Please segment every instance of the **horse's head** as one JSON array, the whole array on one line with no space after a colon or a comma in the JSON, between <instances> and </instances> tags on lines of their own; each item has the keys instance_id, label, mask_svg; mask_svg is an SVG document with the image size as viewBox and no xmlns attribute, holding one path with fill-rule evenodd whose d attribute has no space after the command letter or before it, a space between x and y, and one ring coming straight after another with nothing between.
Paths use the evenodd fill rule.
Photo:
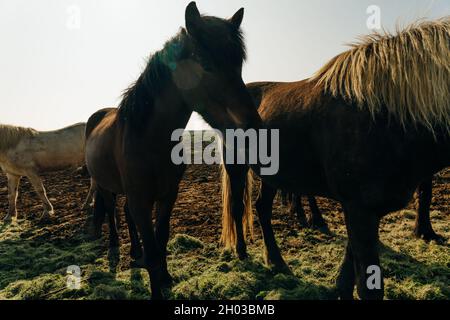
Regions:
<instances>
[{"instance_id":1,"label":"horse's head","mask_svg":"<svg viewBox=\"0 0 450 320\"><path fill-rule=\"evenodd\" d=\"M195 111L201 114L208 123L215 128L221 129L228 128L248 128L258 126L260 118L242 79L242 66L245 59L245 47L240 27L243 18L244 10L240 9L233 17L227 20L209 16L201 16L196 6L195 2L191 2L186 9L186 22L185 59L179 62L173 73L175 83L181 91L187 103Z\"/></svg>"}]
</instances>

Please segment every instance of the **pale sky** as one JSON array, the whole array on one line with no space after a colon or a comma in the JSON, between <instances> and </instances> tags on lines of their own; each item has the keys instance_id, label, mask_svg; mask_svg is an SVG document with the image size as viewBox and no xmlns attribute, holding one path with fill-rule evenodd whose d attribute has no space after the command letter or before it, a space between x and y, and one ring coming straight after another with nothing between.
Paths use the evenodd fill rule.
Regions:
<instances>
[{"instance_id":1,"label":"pale sky","mask_svg":"<svg viewBox=\"0 0 450 320\"><path fill-rule=\"evenodd\" d=\"M91 114L103 107L118 105L122 91L137 78L145 64L145 60L151 53L161 49L165 41L177 33L180 27L184 25L184 10L190 0L0 0L0 123L4 123L31 127L41 130L52 130L82 121L86 121ZM366 24L369 14L365 10L371 5L377 5L381 10L381 23L387 30L393 30L396 24L404 25L418 18L433 18L450 15L450 0L265 0L198 0L197 4L201 12L222 17L229 17L242 6L246 9L243 26L248 50L248 61L244 68L243 77L246 82L270 80L277 81L294 81L309 77L331 58L346 49L345 44L353 41L359 35L371 33ZM203 121L197 116L193 116L188 129L204 129Z\"/></svg>"}]
</instances>

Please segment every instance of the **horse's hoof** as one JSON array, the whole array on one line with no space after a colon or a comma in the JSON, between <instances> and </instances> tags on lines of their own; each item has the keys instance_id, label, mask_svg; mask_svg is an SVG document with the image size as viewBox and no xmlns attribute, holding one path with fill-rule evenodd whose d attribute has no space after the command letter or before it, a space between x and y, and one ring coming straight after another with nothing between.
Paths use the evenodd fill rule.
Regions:
<instances>
[{"instance_id":1,"label":"horse's hoof","mask_svg":"<svg viewBox=\"0 0 450 320\"><path fill-rule=\"evenodd\" d=\"M284 261L284 260L275 261L265 258L265 262L266 264L270 269L273 273L277 274L279 273L287 275L294 275L290 268L289 267Z\"/></svg>"},{"instance_id":2,"label":"horse's hoof","mask_svg":"<svg viewBox=\"0 0 450 320\"><path fill-rule=\"evenodd\" d=\"M94 233L92 232L88 232L87 235L88 240L91 241L96 241L102 238L102 236Z\"/></svg>"},{"instance_id":3,"label":"horse's hoof","mask_svg":"<svg viewBox=\"0 0 450 320\"><path fill-rule=\"evenodd\" d=\"M317 225L312 224L310 227L314 230L316 230L323 234L327 234L327 235L331 234L331 233L327 225L328 224L315 224Z\"/></svg>"},{"instance_id":4,"label":"horse's hoof","mask_svg":"<svg viewBox=\"0 0 450 320\"><path fill-rule=\"evenodd\" d=\"M167 270L166 273L165 271L161 277L161 283L163 287L168 288L166 287L171 287L173 283L173 278Z\"/></svg>"},{"instance_id":5,"label":"horse's hoof","mask_svg":"<svg viewBox=\"0 0 450 320\"><path fill-rule=\"evenodd\" d=\"M142 256L140 259L132 260L130 263L130 268L137 268L146 269L145 262L144 263L144 259Z\"/></svg>"},{"instance_id":6,"label":"horse's hoof","mask_svg":"<svg viewBox=\"0 0 450 320\"><path fill-rule=\"evenodd\" d=\"M152 292L152 295L151 300L156 301L160 301L164 300L163 294L160 292Z\"/></svg>"},{"instance_id":7,"label":"horse's hoof","mask_svg":"<svg viewBox=\"0 0 450 320\"><path fill-rule=\"evenodd\" d=\"M120 245L120 244L118 239L113 239L115 240L110 240L109 247L111 249L119 249Z\"/></svg>"},{"instance_id":8,"label":"horse's hoof","mask_svg":"<svg viewBox=\"0 0 450 320\"><path fill-rule=\"evenodd\" d=\"M273 272L279 274L279 273L287 275L294 276L293 272L291 270L287 264L283 262L283 263L272 264L271 269Z\"/></svg>"},{"instance_id":9,"label":"horse's hoof","mask_svg":"<svg viewBox=\"0 0 450 320\"><path fill-rule=\"evenodd\" d=\"M4 222L2 223L8 224L12 223L12 216L8 214L2 221Z\"/></svg>"},{"instance_id":10,"label":"horse's hoof","mask_svg":"<svg viewBox=\"0 0 450 320\"><path fill-rule=\"evenodd\" d=\"M247 252L245 251L239 251L241 252L237 252L238 259L242 261L248 259L248 257L249 257Z\"/></svg>"},{"instance_id":11,"label":"horse's hoof","mask_svg":"<svg viewBox=\"0 0 450 320\"><path fill-rule=\"evenodd\" d=\"M109 249L109 254L112 255L116 256L120 256L120 250L119 246L110 246Z\"/></svg>"},{"instance_id":12,"label":"horse's hoof","mask_svg":"<svg viewBox=\"0 0 450 320\"><path fill-rule=\"evenodd\" d=\"M47 224L52 222L52 216L49 215L49 214L45 214L39 218L38 223L41 224Z\"/></svg>"},{"instance_id":13,"label":"horse's hoof","mask_svg":"<svg viewBox=\"0 0 450 320\"><path fill-rule=\"evenodd\" d=\"M309 225L306 219L307 218L298 218L297 220L300 226L300 228L304 229L305 228L309 228Z\"/></svg>"},{"instance_id":14,"label":"horse's hoof","mask_svg":"<svg viewBox=\"0 0 450 320\"><path fill-rule=\"evenodd\" d=\"M338 296L339 300L347 301L351 301L354 300L353 294L349 294L339 293Z\"/></svg>"},{"instance_id":15,"label":"horse's hoof","mask_svg":"<svg viewBox=\"0 0 450 320\"><path fill-rule=\"evenodd\" d=\"M427 242L431 241L435 241L439 243L441 243L445 242L445 238L443 236L439 235L433 231L429 231L427 232L417 232L415 233L416 237L422 239Z\"/></svg>"},{"instance_id":16,"label":"horse's hoof","mask_svg":"<svg viewBox=\"0 0 450 320\"><path fill-rule=\"evenodd\" d=\"M143 256L143 254L142 249L131 249L130 252L130 257L134 260L138 260L142 258Z\"/></svg>"}]
</instances>

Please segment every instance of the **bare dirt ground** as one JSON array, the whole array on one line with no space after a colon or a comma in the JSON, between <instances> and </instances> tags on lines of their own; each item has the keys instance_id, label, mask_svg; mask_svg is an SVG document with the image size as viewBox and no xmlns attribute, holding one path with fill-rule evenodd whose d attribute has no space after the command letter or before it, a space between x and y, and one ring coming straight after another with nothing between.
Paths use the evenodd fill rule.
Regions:
<instances>
[{"instance_id":1,"label":"bare dirt ground","mask_svg":"<svg viewBox=\"0 0 450 320\"><path fill-rule=\"evenodd\" d=\"M255 240L250 249L255 265L241 265L232 258L224 258L219 245L221 226L220 167L199 165L189 167L180 186L180 193L171 219L172 237L172 250L181 253L169 255L169 265L176 281L175 287L169 295L173 298L273 298L278 299L303 298L310 293L298 279L307 279L306 284L311 283L317 286L317 298L334 298L333 281L340 261L345 240L342 211L338 203L327 199L319 198L318 203L332 231L332 235L323 235L316 231L301 230L294 216L290 215L277 197L274 209L273 225L284 254L297 279L277 279L266 288L263 279L258 277L258 273L265 272L260 255L262 244L257 219ZM113 268L117 278L103 281L101 289L95 281L91 281L88 288L79 294L67 293L60 295L51 292L65 292L63 288L57 289L64 279L64 268L70 264L85 265L91 278L95 272L103 272L106 278L105 264L112 268L107 246L107 228L105 224L105 239L90 243L86 235L86 225L87 213L81 212L80 208L88 191L89 179L72 170L67 170L44 175L44 183L56 213L51 224L42 225L37 221L42 212L42 205L26 178L21 181L18 209L25 219L7 226L0 223L0 297L16 299L39 298L146 298L149 292L145 284L137 291L132 288L133 278L118 282L122 273L129 274L128 235L122 212L123 198L118 202L122 219L120 229L122 246L120 250L120 256ZM381 239L386 248L384 262L387 266L387 297L394 299L449 299L450 257L448 240L442 244L428 244L412 237L415 205L413 201L407 210L389 215L383 221L381 228ZM435 179L433 191L432 218L436 231L448 239L450 234L449 229L450 197L450 169ZM3 174L0 178L0 220L8 210L6 178ZM223 281L253 282L252 287L247 289L229 288L229 284L220 283L219 277L211 272L221 272L227 275ZM199 241L199 250L177 249L179 239ZM236 274L221 270L222 264L211 271L212 260L227 264L229 268L237 268ZM413 270L411 274L404 274L405 268ZM50 278L52 274L58 274L58 279ZM30 286L39 287L39 290L30 290Z\"/></svg>"}]
</instances>

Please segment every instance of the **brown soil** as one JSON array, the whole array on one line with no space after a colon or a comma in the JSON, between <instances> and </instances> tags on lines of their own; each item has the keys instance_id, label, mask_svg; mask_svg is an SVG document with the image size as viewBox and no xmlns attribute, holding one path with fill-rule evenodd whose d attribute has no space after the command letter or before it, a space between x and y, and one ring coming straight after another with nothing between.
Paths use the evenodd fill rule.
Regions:
<instances>
[{"instance_id":1,"label":"brown soil","mask_svg":"<svg viewBox=\"0 0 450 320\"><path fill-rule=\"evenodd\" d=\"M220 237L221 219L220 171L218 166L195 165L189 167L181 184L178 200L174 209L171 223L172 235L179 233L193 236L198 238L205 243L218 243ZM46 232L38 235L35 240L46 241L69 241L75 238L77 234L85 232L84 227L87 213L81 212L80 208L88 191L89 185L89 179L71 169L54 173L50 173L43 176L49 199L53 203L56 214L51 224L45 228ZM37 222L42 212L42 204L26 178L21 181L19 198L17 203L18 211L28 219ZM450 212L450 169L439 175L434 181L432 210L437 210L445 214ZM282 206L279 198L276 198L274 210L273 225L276 232L289 233L295 228L299 227L295 218ZM331 200L319 198L318 203L332 229L335 224L343 225L342 212L339 204ZM0 179L0 219L4 216L8 209L6 176L2 175ZM122 219L121 226L121 242L128 242L128 235L122 212L123 198L120 198L119 205ZM261 237L256 220L256 239ZM415 209L414 201L410 204L409 209ZM387 219L386 223L390 223L393 219Z\"/></svg>"}]
</instances>

